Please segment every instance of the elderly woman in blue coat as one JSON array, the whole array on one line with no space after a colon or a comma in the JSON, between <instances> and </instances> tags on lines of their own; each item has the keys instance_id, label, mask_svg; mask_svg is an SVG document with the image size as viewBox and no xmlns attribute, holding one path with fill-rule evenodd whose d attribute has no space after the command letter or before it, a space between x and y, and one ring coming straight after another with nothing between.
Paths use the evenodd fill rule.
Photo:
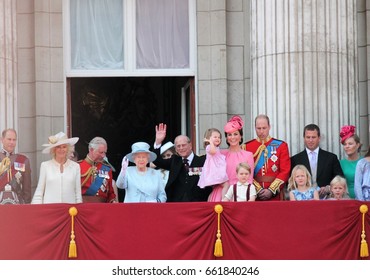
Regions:
<instances>
[{"instance_id":1,"label":"elderly woman in blue coat","mask_svg":"<svg viewBox=\"0 0 370 280\"><path fill-rule=\"evenodd\" d=\"M125 197L124 202L166 202L167 197L165 192L163 180L160 171L154 169L148 166L148 164L156 159L156 154L149 150L150 145L144 142L137 142L132 145L132 151L123 158L122 163L122 167L116 183L118 188L125 189ZM128 167L128 160L136 165Z\"/></svg>"}]
</instances>

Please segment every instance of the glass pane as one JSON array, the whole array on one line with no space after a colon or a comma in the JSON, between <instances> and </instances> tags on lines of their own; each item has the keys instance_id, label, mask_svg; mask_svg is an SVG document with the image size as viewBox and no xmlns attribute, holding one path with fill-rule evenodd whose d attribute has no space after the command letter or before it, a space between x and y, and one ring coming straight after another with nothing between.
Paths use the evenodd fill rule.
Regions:
<instances>
[{"instance_id":1,"label":"glass pane","mask_svg":"<svg viewBox=\"0 0 370 280\"><path fill-rule=\"evenodd\" d=\"M123 0L70 0L70 10L71 20L70 24L71 32L71 65L72 69L123 69Z\"/></svg>"},{"instance_id":2,"label":"glass pane","mask_svg":"<svg viewBox=\"0 0 370 280\"><path fill-rule=\"evenodd\" d=\"M188 1L180 0L136 0L136 51L137 60L136 64L138 69L185 68L189 68L189 16Z\"/></svg>"}]
</instances>

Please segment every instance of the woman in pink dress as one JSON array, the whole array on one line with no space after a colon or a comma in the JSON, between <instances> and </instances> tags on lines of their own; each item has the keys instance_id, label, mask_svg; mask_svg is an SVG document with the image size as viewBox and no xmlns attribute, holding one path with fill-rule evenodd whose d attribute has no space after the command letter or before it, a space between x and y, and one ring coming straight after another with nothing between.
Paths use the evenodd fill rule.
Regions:
<instances>
[{"instance_id":1,"label":"woman in pink dress","mask_svg":"<svg viewBox=\"0 0 370 280\"><path fill-rule=\"evenodd\" d=\"M208 201L221 201L224 192L223 188L228 189L228 178L226 172L226 162L225 157L220 151L219 146L221 143L221 133L218 129L214 128L210 128L205 132L204 139L204 145L206 149L206 159L202 169L202 172L199 179L198 184L199 188L204 188L211 185L213 189L211 193L208 198Z\"/></svg>"},{"instance_id":2,"label":"woman in pink dress","mask_svg":"<svg viewBox=\"0 0 370 280\"><path fill-rule=\"evenodd\" d=\"M225 150L221 150L221 154L225 155L226 161L226 172L229 179L228 183L230 186L238 182L236 168L239 163L243 162L247 162L251 168L251 174L254 175L254 160L253 155L251 152L243 150L240 145L243 143L243 127L244 123L240 116L233 116L229 121L224 127L225 134L227 145L228 143L229 148ZM250 176L248 183L251 184L253 183L253 176ZM223 197L225 193L221 196Z\"/></svg>"}]
</instances>

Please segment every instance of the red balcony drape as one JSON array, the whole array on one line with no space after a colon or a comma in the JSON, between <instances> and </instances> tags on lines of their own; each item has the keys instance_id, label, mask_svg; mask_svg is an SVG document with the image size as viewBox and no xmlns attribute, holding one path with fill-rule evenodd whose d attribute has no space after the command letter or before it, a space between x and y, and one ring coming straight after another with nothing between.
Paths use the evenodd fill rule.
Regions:
<instances>
[{"instance_id":1,"label":"red balcony drape","mask_svg":"<svg viewBox=\"0 0 370 280\"><path fill-rule=\"evenodd\" d=\"M217 214L214 210L215 203L208 202L196 203L173 203L153 204L149 203L113 204L95 204L89 203L73 205L69 204L25 205L0 205L0 259L17 260L37 260L68 259L68 254L71 232L71 217L68 209L73 206L77 208L78 212L74 219L75 240L77 249L77 259L86 260L113 260L120 259L141 260L248 259L258 260L323 259L370 259L360 257L360 250L362 226L362 215L359 210L362 204L370 208L370 204L348 199L348 201L256 202L222 202L223 211L220 215L220 227L223 252L223 257L214 257L214 251L217 229ZM370 215L368 211L365 215L365 231L367 244L370 249Z\"/></svg>"}]
</instances>

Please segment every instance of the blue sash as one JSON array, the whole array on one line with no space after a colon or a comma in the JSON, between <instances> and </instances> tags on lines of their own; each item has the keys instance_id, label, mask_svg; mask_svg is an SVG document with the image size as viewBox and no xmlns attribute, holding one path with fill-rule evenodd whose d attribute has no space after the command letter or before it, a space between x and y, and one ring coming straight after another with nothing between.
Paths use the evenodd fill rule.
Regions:
<instances>
[{"instance_id":1,"label":"blue sash","mask_svg":"<svg viewBox=\"0 0 370 280\"><path fill-rule=\"evenodd\" d=\"M282 141L275 139L274 138L268 146L266 146L266 147L268 151L268 155L267 158L269 159L271 156L271 146L277 147L276 148L275 150L279 149L278 148L282 143ZM255 166L254 173L255 176L260 170L263 167L264 163L264 157L261 155L259 159L259 160ZM263 150L262 153L264 152Z\"/></svg>"},{"instance_id":2,"label":"blue sash","mask_svg":"<svg viewBox=\"0 0 370 280\"><path fill-rule=\"evenodd\" d=\"M95 196L98 190L101 186L103 183L104 178L105 180L105 176L100 176L102 175L98 174L94 181L90 186L85 193L85 195ZM102 165L101 170L100 168L99 173L106 174L110 171L110 167L106 166L107 165Z\"/></svg>"}]
</instances>

